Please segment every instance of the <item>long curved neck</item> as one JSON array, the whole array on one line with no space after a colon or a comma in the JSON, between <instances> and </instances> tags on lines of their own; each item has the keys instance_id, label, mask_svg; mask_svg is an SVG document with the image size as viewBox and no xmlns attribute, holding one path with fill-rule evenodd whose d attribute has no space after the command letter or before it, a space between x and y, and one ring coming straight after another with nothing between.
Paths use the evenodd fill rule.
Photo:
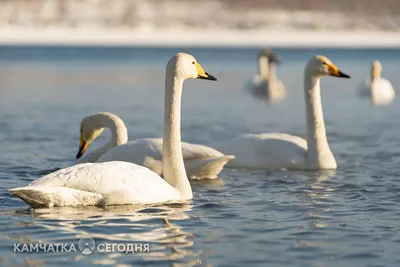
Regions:
<instances>
[{"instance_id":1,"label":"long curved neck","mask_svg":"<svg viewBox=\"0 0 400 267\"><path fill-rule=\"evenodd\" d=\"M270 80L276 80L276 67L275 63L269 63L268 66L269 70L268 77Z\"/></svg>"},{"instance_id":2,"label":"long curved neck","mask_svg":"<svg viewBox=\"0 0 400 267\"><path fill-rule=\"evenodd\" d=\"M327 157L329 157L329 160L334 159L331 151L328 144L325 125L323 115L320 91L320 78L316 76L307 75L307 72L304 79L305 101L306 112L307 128L307 133L308 155L307 154L308 164L312 167L316 167L320 166L325 162Z\"/></svg>"},{"instance_id":3,"label":"long curved neck","mask_svg":"<svg viewBox=\"0 0 400 267\"><path fill-rule=\"evenodd\" d=\"M258 68L259 74L262 79L268 79L268 70L269 72L268 65L268 59L264 56L260 56L258 60Z\"/></svg>"},{"instance_id":4,"label":"long curved neck","mask_svg":"<svg viewBox=\"0 0 400 267\"><path fill-rule=\"evenodd\" d=\"M93 120L95 120L98 122L98 126L102 128L108 128L111 132L111 136L109 141L103 146L85 155L78 160L78 163L89 162L94 162L98 160L101 156L111 149L119 145L124 144L128 142L128 132L126 127L123 121L118 117L112 114L104 113L99 113L94 116Z\"/></svg>"},{"instance_id":5,"label":"long curved neck","mask_svg":"<svg viewBox=\"0 0 400 267\"><path fill-rule=\"evenodd\" d=\"M379 67L373 66L371 72L371 81L377 80L381 78L381 69Z\"/></svg>"},{"instance_id":6,"label":"long curved neck","mask_svg":"<svg viewBox=\"0 0 400 267\"><path fill-rule=\"evenodd\" d=\"M111 132L111 137L109 141L106 145L115 147L116 146L124 144L128 142L128 132L126 127L123 121L118 117L114 115L110 114L104 114L102 118L102 122L104 127L109 129Z\"/></svg>"},{"instance_id":7,"label":"long curved neck","mask_svg":"<svg viewBox=\"0 0 400 267\"><path fill-rule=\"evenodd\" d=\"M190 184L186 174L182 153L181 140L181 104L182 88L184 80L176 76L176 70L171 70L167 68L165 87L165 94L164 125L163 148L163 173L164 179L180 193L182 199L192 199L192 192Z\"/></svg>"}]
</instances>

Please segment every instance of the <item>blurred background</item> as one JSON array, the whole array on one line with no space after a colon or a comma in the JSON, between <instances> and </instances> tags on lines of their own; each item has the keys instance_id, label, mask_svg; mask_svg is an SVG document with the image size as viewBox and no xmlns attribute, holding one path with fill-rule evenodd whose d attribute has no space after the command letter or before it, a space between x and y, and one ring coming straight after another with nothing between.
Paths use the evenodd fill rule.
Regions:
<instances>
[{"instance_id":1,"label":"blurred background","mask_svg":"<svg viewBox=\"0 0 400 267\"><path fill-rule=\"evenodd\" d=\"M207 0L200 1L182 0L118 0L114 1L102 0L0 0L0 21L3 26L11 25L20 26L51 26L78 27L87 26L111 28L119 27L138 28L142 27L157 28L182 27L191 28L223 28L244 30L248 29L286 27L297 29L348 29L371 29L398 30L400 23L399 13L400 9L400 2L396 0L338 0L334 1L326 0Z\"/></svg>"},{"instance_id":2,"label":"blurred background","mask_svg":"<svg viewBox=\"0 0 400 267\"><path fill-rule=\"evenodd\" d=\"M185 33L190 35L191 31L201 32L202 37L214 37L207 42L217 42L214 38L221 37L221 30L227 39L224 44L235 44L245 42L238 39L238 35L252 37L244 43L268 41L276 44L275 38L288 39L283 44L292 44L300 37L294 38L285 37L285 33L291 35L298 31L324 34L326 40L326 31L354 32L391 32L389 43L393 43L393 33L398 31L400 24L400 2L395 0L279 0L205 0L201 1L181 0L118 0L114 1L102 0L0 0L0 41L7 42L18 40L33 42L45 37L50 41L70 41L75 38L84 38L88 41L99 41L100 34L104 40L108 37L122 38L127 42L138 42L144 38L149 42L153 39L162 40L174 39L176 44L185 38ZM155 33L163 35L159 36L145 37ZM357 43L364 43L365 39L371 37L365 37ZM396 37L396 42L400 44L400 37ZM353 34L347 38L355 38ZM379 40L370 40L371 43ZM268 32L274 33L268 36Z\"/></svg>"}]
</instances>

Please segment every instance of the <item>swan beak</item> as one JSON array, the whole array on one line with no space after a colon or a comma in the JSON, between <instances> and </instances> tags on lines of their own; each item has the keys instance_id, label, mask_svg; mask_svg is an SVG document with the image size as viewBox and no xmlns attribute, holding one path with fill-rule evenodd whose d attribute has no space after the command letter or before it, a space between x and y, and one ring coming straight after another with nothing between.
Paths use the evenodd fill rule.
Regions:
<instances>
[{"instance_id":1,"label":"swan beak","mask_svg":"<svg viewBox=\"0 0 400 267\"><path fill-rule=\"evenodd\" d=\"M329 64L328 67L329 75L331 76L345 78L351 78L350 76L340 71L335 65L331 64Z\"/></svg>"},{"instance_id":2,"label":"swan beak","mask_svg":"<svg viewBox=\"0 0 400 267\"><path fill-rule=\"evenodd\" d=\"M196 67L198 74L197 78L199 79L203 79L208 80L217 81L217 78L207 73L199 63L195 62Z\"/></svg>"},{"instance_id":3,"label":"swan beak","mask_svg":"<svg viewBox=\"0 0 400 267\"><path fill-rule=\"evenodd\" d=\"M79 150L76 156L77 159L79 159L85 152L89 145L89 143L84 140L82 136L81 135L80 140Z\"/></svg>"}]
</instances>

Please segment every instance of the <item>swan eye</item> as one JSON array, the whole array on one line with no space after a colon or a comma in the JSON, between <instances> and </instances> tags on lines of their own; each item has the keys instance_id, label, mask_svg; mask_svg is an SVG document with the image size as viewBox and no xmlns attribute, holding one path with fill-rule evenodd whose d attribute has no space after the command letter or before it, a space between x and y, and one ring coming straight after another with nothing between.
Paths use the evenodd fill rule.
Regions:
<instances>
[{"instance_id":1,"label":"swan eye","mask_svg":"<svg viewBox=\"0 0 400 267\"><path fill-rule=\"evenodd\" d=\"M193 64L195 64L194 60L192 63Z\"/></svg>"},{"instance_id":2,"label":"swan eye","mask_svg":"<svg viewBox=\"0 0 400 267\"><path fill-rule=\"evenodd\" d=\"M327 63L326 62L322 62L323 65L327 65Z\"/></svg>"}]
</instances>

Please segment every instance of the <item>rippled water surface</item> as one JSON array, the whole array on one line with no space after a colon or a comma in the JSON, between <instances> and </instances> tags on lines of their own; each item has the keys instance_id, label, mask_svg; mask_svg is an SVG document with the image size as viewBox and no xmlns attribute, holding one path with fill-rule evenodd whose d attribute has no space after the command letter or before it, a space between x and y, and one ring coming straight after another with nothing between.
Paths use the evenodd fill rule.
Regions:
<instances>
[{"instance_id":1,"label":"rippled water surface","mask_svg":"<svg viewBox=\"0 0 400 267\"><path fill-rule=\"evenodd\" d=\"M355 89L368 74L371 60L380 59L383 65L383 75L392 81L395 87L400 88L399 64L400 50L312 50L276 49L283 62L277 71L290 93L283 103L270 105L245 93L243 86L256 70L255 59L258 49L186 49L102 48L0 47L0 251L0 266L166 266L326 266L400 266L400 184L398 175L400 155L400 107L398 99L388 108L375 108L357 97ZM345 72L353 77L349 80L327 78L322 81L322 95L329 142L339 166L335 172L300 172L239 170L225 169L217 180L193 182L194 198L192 202L158 206L129 206L79 209L61 208L30 210L25 203L7 193L7 189L26 184L44 174L73 164L79 141L79 124L82 116L101 111L110 111L120 116L128 126L130 139L162 136L164 70L167 60L178 51L191 52L208 72L219 78L218 83L198 80L185 82L182 113L182 137L185 141L207 144L246 133L283 132L305 136L305 125L302 80L304 64L312 54L325 54ZM88 256L73 252L47 253L13 253L13 243L77 243L81 236L91 236L99 243L118 244L141 243L150 245L150 252L133 254L96 252ZM110 137L107 131L92 147L100 146Z\"/></svg>"}]
</instances>

